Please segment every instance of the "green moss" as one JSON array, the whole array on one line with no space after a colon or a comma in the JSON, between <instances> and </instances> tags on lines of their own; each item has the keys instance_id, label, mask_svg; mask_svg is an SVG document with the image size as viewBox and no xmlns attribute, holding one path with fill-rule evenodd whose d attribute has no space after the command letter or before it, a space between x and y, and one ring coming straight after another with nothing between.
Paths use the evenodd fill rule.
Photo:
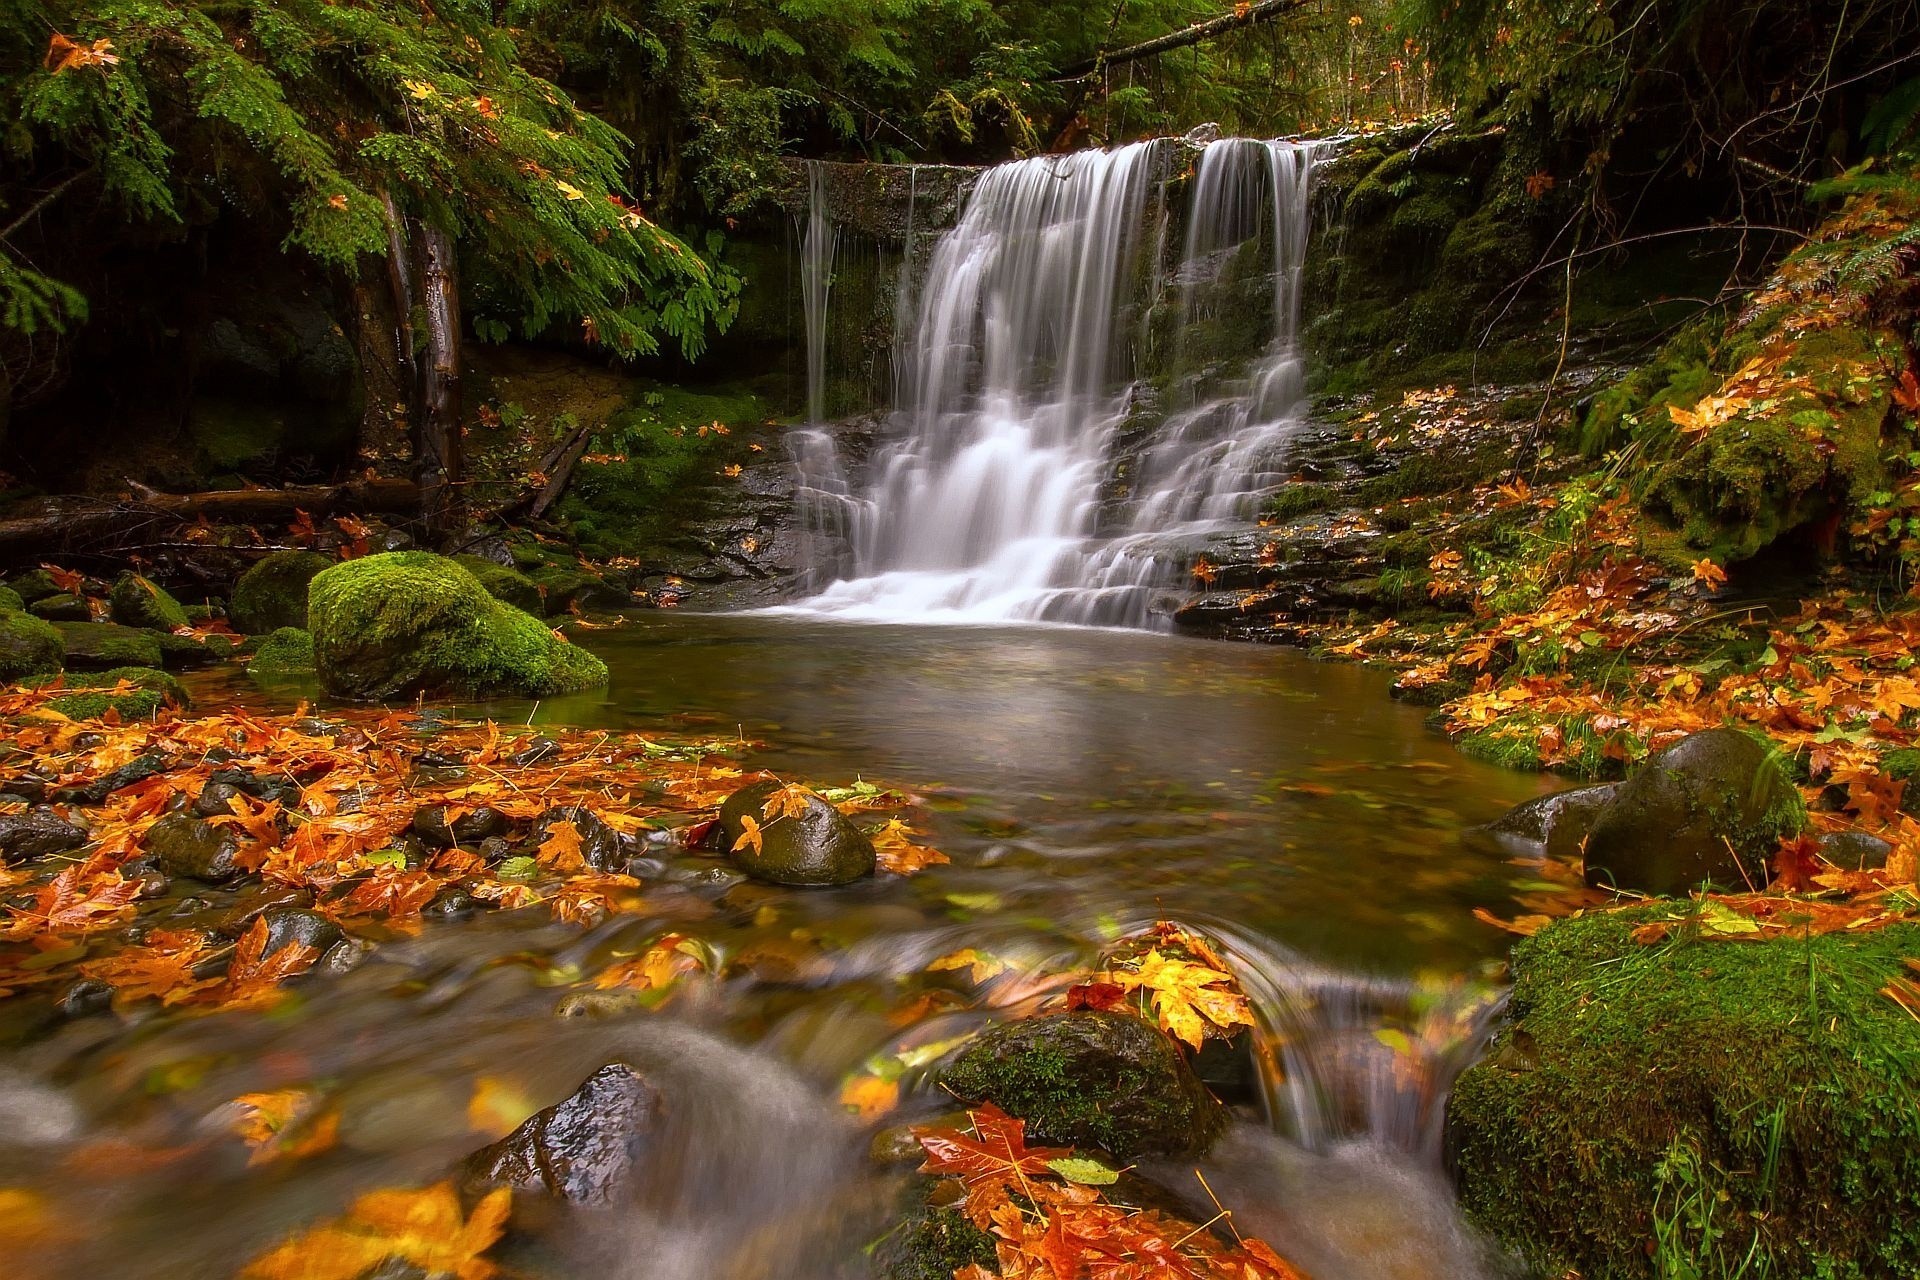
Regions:
<instances>
[{"instance_id":1,"label":"green moss","mask_svg":"<svg viewBox=\"0 0 1920 1280\"><path fill-rule=\"evenodd\" d=\"M229 608L231 619L236 629L250 635L265 634L284 627L304 627L307 622L307 592L313 578L336 562L312 551L287 550L270 554L249 568L235 584Z\"/></svg>"},{"instance_id":2,"label":"green moss","mask_svg":"<svg viewBox=\"0 0 1920 1280\"><path fill-rule=\"evenodd\" d=\"M1652 946L1633 941L1634 928L1692 910L1679 904L1558 921L1515 948L1511 1026L1492 1055L1461 1077L1449 1108L1449 1140L1465 1206L1477 1221L1545 1274L1574 1269L1591 1280L1655 1276L1655 1235L1667 1256L1689 1258L1700 1275L1733 1275L1749 1252L1761 1260L1747 1275L1847 1277L1920 1275L1920 1025L1879 992L1920 949L1920 926L1757 942L1701 939L1683 918L1670 941ZM1697 1226L1701 1212L1712 1215L1713 1241Z\"/></svg>"},{"instance_id":3,"label":"green moss","mask_svg":"<svg viewBox=\"0 0 1920 1280\"><path fill-rule=\"evenodd\" d=\"M957 1270L976 1264L990 1270L997 1266L994 1239L971 1225L960 1211L949 1208L931 1208L917 1214L900 1228L882 1251L882 1274L889 1280L951 1280Z\"/></svg>"},{"instance_id":4,"label":"green moss","mask_svg":"<svg viewBox=\"0 0 1920 1280\"><path fill-rule=\"evenodd\" d=\"M115 581L109 596L110 609L113 620L125 626L170 631L188 626L189 620L183 606L173 596L144 576L127 572Z\"/></svg>"},{"instance_id":5,"label":"green moss","mask_svg":"<svg viewBox=\"0 0 1920 1280\"><path fill-rule=\"evenodd\" d=\"M546 612L544 592L538 583L516 569L502 566L478 556L462 555L454 557L455 562L468 570L494 598L536 616L543 616Z\"/></svg>"},{"instance_id":6,"label":"green moss","mask_svg":"<svg viewBox=\"0 0 1920 1280\"><path fill-rule=\"evenodd\" d=\"M160 633L124 627L111 623L56 622L51 624L63 642L66 667L105 670L122 667L158 668L165 665Z\"/></svg>"},{"instance_id":7,"label":"green moss","mask_svg":"<svg viewBox=\"0 0 1920 1280\"><path fill-rule=\"evenodd\" d=\"M63 664L64 644L60 633L54 625L18 609L0 607L0 680L12 680L59 671Z\"/></svg>"},{"instance_id":8,"label":"green moss","mask_svg":"<svg viewBox=\"0 0 1920 1280\"><path fill-rule=\"evenodd\" d=\"M24 611L25 607L24 599L15 591L8 587L0 586L0 610Z\"/></svg>"},{"instance_id":9,"label":"green moss","mask_svg":"<svg viewBox=\"0 0 1920 1280\"><path fill-rule=\"evenodd\" d=\"M28 604L45 597L65 593L61 587L55 583L50 573L43 568L35 568L19 574L8 580L8 587Z\"/></svg>"},{"instance_id":10,"label":"green moss","mask_svg":"<svg viewBox=\"0 0 1920 1280\"><path fill-rule=\"evenodd\" d=\"M1327 509L1335 504L1336 492L1327 485L1303 482L1285 484L1268 501L1264 513L1276 520L1288 520Z\"/></svg>"},{"instance_id":11,"label":"green moss","mask_svg":"<svg viewBox=\"0 0 1920 1280\"><path fill-rule=\"evenodd\" d=\"M298 628L286 627L277 629L264 638L254 650L247 668L248 676L267 680L313 675L315 670L314 642L311 634Z\"/></svg>"},{"instance_id":12,"label":"green moss","mask_svg":"<svg viewBox=\"0 0 1920 1280\"><path fill-rule=\"evenodd\" d=\"M317 667L325 689L339 697L386 698L422 692L543 696L583 690L604 683L608 672L600 659L564 641L533 616L494 599L472 574L449 559L421 551L376 555L336 565L315 578L310 586L309 611Z\"/></svg>"},{"instance_id":13,"label":"green moss","mask_svg":"<svg viewBox=\"0 0 1920 1280\"><path fill-rule=\"evenodd\" d=\"M44 687L58 678L69 691L50 699L46 705L70 719L95 719L112 710L124 720L148 719L164 705L184 709L191 707L191 700L183 686L172 676L163 671L140 667L124 667L105 671L69 673L61 677L45 676L21 682L28 688ZM131 687L130 691L116 693L112 691L123 682Z\"/></svg>"},{"instance_id":14,"label":"green moss","mask_svg":"<svg viewBox=\"0 0 1920 1280\"><path fill-rule=\"evenodd\" d=\"M1453 493L1487 481L1502 474L1511 463L1510 451L1502 447L1484 446L1470 452L1458 453L1416 453L1386 474L1370 478L1360 486L1355 497L1361 505L1377 506L1409 498Z\"/></svg>"}]
</instances>

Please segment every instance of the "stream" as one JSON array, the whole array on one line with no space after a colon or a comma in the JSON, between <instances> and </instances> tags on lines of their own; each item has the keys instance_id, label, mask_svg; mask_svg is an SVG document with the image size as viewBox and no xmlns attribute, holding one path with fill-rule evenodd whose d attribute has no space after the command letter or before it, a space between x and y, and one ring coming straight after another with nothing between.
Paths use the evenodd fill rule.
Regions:
<instances>
[{"instance_id":1,"label":"stream","mask_svg":"<svg viewBox=\"0 0 1920 1280\"><path fill-rule=\"evenodd\" d=\"M0 1184L33 1187L83 1230L53 1242L28 1274L209 1280L373 1187L430 1183L491 1135L475 1132L476 1089L547 1106L608 1060L628 1060L660 1086L664 1113L633 1203L584 1211L504 1259L511 1273L565 1280L834 1280L867 1274L863 1251L895 1222L905 1168L869 1159L873 1131L837 1104L840 1081L872 1060L946 1042L1059 993L1041 977L1087 968L1115 936L1168 918L1215 939L1254 1000L1278 1071L1219 1087L1239 1119L1201 1169L1238 1229L1264 1237L1317 1280L1497 1275L1459 1221L1439 1168L1440 1102L1496 1011L1505 937L1470 916L1475 906L1508 912L1526 874L1461 834L1547 784L1465 760L1389 694L1383 672L1315 663L1294 652L1140 632L1062 627L912 627L777 616L661 614L580 636L613 667L610 690L568 699L462 708L509 723L568 724L753 742L741 763L830 785L863 779L916 794L924 840L953 859L910 878L884 876L839 890L788 890L735 881L708 858L667 859L647 881L648 910L583 932L534 912L487 914L386 943L345 976L303 984L300 998L272 1014L78 1020L0 1057ZM650 1011L605 1018L556 1018L568 982L668 929L697 935L727 960L729 976ZM320 1087L341 1112L338 1144L300 1160L253 1168L225 1133L235 1096L287 1087ZM964 946L995 954L1011 969L980 988L927 964ZM1201 1221L1213 1215L1190 1167L1149 1170ZM910 1070L900 1116L939 1114L944 1100ZM888 1015L934 990L961 995L906 1028ZM262 702L236 673L197 695Z\"/></svg>"}]
</instances>

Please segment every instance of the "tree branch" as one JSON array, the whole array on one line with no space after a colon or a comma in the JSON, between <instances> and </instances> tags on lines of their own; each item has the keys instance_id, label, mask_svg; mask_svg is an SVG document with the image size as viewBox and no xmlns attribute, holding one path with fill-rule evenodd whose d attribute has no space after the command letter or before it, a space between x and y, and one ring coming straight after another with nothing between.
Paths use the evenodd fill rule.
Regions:
<instances>
[{"instance_id":1,"label":"tree branch","mask_svg":"<svg viewBox=\"0 0 1920 1280\"><path fill-rule=\"evenodd\" d=\"M1265 21L1305 6L1309 0L1258 0L1237 8L1233 11L1122 49L1100 53L1093 58L1069 65L1050 77L1050 81L1057 83L1086 79L1099 74L1108 67L1138 60L1171 50L1193 45L1233 30Z\"/></svg>"}]
</instances>

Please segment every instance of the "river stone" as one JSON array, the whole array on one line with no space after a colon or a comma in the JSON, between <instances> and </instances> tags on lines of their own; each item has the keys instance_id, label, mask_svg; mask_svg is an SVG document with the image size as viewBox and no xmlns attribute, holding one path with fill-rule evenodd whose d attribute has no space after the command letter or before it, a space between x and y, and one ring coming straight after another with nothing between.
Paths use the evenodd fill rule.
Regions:
<instances>
[{"instance_id":1,"label":"river stone","mask_svg":"<svg viewBox=\"0 0 1920 1280\"><path fill-rule=\"evenodd\" d=\"M226 882L243 873L236 860L241 842L241 833L232 826L217 826L184 813L173 813L159 819L147 832L145 849L170 876L185 876L212 883Z\"/></svg>"},{"instance_id":2,"label":"river stone","mask_svg":"<svg viewBox=\"0 0 1920 1280\"><path fill-rule=\"evenodd\" d=\"M727 855L734 865L752 877L775 884L806 887L842 885L872 874L878 862L871 840L833 806L817 796L811 797L804 815L768 820L762 806L784 784L768 780L748 785L729 796L719 811L718 826ZM734 848L745 830L742 817L751 817L760 824L760 849Z\"/></svg>"},{"instance_id":3,"label":"river stone","mask_svg":"<svg viewBox=\"0 0 1920 1280\"><path fill-rule=\"evenodd\" d=\"M122 667L161 668L165 660L159 633L112 624L77 621L62 621L53 624L62 637L66 666L78 670L106 670Z\"/></svg>"},{"instance_id":4,"label":"river stone","mask_svg":"<svg viewBox=\"0 0 1920 1280\"><path fill-rule=\"evenodd\" d=\"M535 1114L505 1138L472 1154L465 1163L463 1181L472 1192L498 1186L555 1197L580 1205L605 1205L628 1185L659 1111L659 1093L638 1071L623 1062L601 1067L570 1097Z\"/></svg>"},{"instance_id":5,"label":"river stone","mask_svg":"<svg viewBox=\"0 0 1920 1280\"><path fill-rule=\"evenodd\" d=\"M1485 829L1504 844L1516 842L1537 848L1548 857L1564 861L1577 860L1581 855L1582 844L1600 813L1616 794L1619 784L1606 783L1574 788L1536 797L1517 806Z\"/></svg>"},{"instance_id":6,"label":"river stone","mask_svg":"<svg viewBox=\"0 0 1920 1280\"><path fill-rule=\"evenodd\" d=\"M414 833L438 847L463 846L474 844L505 832L508 824L504 814L488 805L470 810L448 822L446 805L431 805L418 809L412 819L411 828Z\"/></svg>"},{"instance_id":7,"label":"river stone","mask_svg":"<svg viewBox=\"0 0 1920 1280\"><path fill-rule=\"evenodd\" d=\"M597 871L618 872L624 870L628 857L622 837L600 817L584 806L559 806L542 814L534 821L531 838L535 845L546 843L551 827L570 821L580 837L582 855L587 864Z\"/></svg>"},{"instance_id":8,"label":"river stone","mask_svg":"<svg viewBox=\"0 0 1920 1280\"><path fill-rule=\"evenodd\" d=\"M13 864L73 850L87 843L89 836L85 829L67 821L51 808L37 807L22 813L0 815L0 863Z\"/></svg>"},{"instance_id":9,"label":"river stone","mask_svg":"<svg viewBox=\"0 0 1920 1280\"><path fill-rule=\"evenodd\" d=\"M940 1084L969 1105L989 1101L1027 1122L1027 1131L1036 1141L1102 1149L1122 1160L1157 1154L1191 1154L1206 1149L1225 1126L1225 1109L1205 1090L1169 1037L1139 1019L1119 1013L1080 1011L1021 1020L989 1029L968 1046L943 1074Z\"/></svg>"},{"instance_id":10,"label":"river stone","mask_svg":"<svg viewBox=\"0 0 1920 1280\"><path fill-rule=\"evenodd\" d=\"M1836 867L1848 871L1863 871L1883 868L1894 847L1890 842L1865 832L1855 831L1840 831L1823 834L1819 839L1820 855Z\"/></svg>"},{"instance_id":11,"label":"river stone","mask_svg":"<svg viewBox=\"0 0 1920 1280\"><path fill-rule=\"evenodd\" d=\"M1780 838L1800 832L1807 819L1799 791L1764 744L1738 729L1722 728L1695 733L1647 760L1621 787L1595 819L1586 844L1585 875L1588 885L1656 895L1683 895L1705 882L1731 891L1764 884Z\"/></svg>"},{"instance_id":12,"label":"river stone","mask_svg":"<svg viewBox=\"0 0 1920 1280\"><path fill-rule=\"evenodd\" d=\"M98 805L104 803L107 797L121 789L165 772L168 767L166 760L157 754L150 753L140 756L90 783L57 788L51 798L60 803L88 805Z\"/></svg>"},{"instance_id":13,"label":"river stone","mask_svg":"<svg viewBox=\"0 0 1920 1280\"><path fill-rule=\"evenodd\" d=\"M10 681L30 676L50 674L62 670L64 645L59 632L44 620L19 610L0 608L0 680Z\"/></svg>"},{"instance_id":14,"label":"river stone","mask_svg":"<svg viewBox=\"0 0 1920 1280\"><path fill-rule=\"evenodd\" d=\"M109 597L110 614L113 621L130 627L172 631L190 625L183 605L169 593L146 577L129 572L121 575L112 586Z\"/></svg>"},{"instance_id":15,"label":"river stone","mask_svg":"<svg viewBox=\"0 0 1920 1280\"><path fill-rule=\"evenodd\" d=\"M47 621L78 622L92 621L92 609L85 599L71 594L61 593L36 600L28 606L28 611L33 615Z\"/></svg>"},{"instance_id":16,"label":"river stone","mask_svg":"<svg viewBox=\"0 0 1920 1280\"><path fill-rule=\"evenodd\" d=\"M259 918L265 921L267 929L266 941L262 956L269 956L290 945L308 948L318 956L325 953L347 937L340 927L327 917L306 908L289 905L270 907Z\"/></svg>"}]
</instances>

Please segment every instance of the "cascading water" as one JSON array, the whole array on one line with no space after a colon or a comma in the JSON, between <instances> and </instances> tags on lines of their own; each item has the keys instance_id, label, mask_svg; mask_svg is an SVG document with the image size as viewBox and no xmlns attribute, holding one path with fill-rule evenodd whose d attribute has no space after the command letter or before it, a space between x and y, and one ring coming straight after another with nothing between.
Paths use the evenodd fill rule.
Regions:
<instances>
[{"instance_id":1,"label":"cascading water","mask_svg":"<svg viewBox=\"0 0 1920 1280\"><path fill-rule=\"evenodd\" d=\"M1160 279L1166 169L1176 144L1162 142L1016 162L985 173L958 224L941 239L928 267L903 365L903 404L861 487L845 484L837 468L801 461L812 527L844 535L844 556L815 572L831 581L801 608L848 618L927 621L1031 620L1139 627L1154 624L1154 596L1175 583L1192 544L1224 523L1248 518L1257 496L1285 478L1273 461L1297 415L1302 378L1295 344L1315 144L1232 139L1202 152L1180 271L1183 311L1203 306L1208 263L1268 240L1273 284L1271 338L1248 379L1219 398L1153 422L1135 380ZM1115 483L1122 452L1134 454L1131 481ZM1259 207L1272 209L1268 233Z\"/></svg>"}]
</instances>

